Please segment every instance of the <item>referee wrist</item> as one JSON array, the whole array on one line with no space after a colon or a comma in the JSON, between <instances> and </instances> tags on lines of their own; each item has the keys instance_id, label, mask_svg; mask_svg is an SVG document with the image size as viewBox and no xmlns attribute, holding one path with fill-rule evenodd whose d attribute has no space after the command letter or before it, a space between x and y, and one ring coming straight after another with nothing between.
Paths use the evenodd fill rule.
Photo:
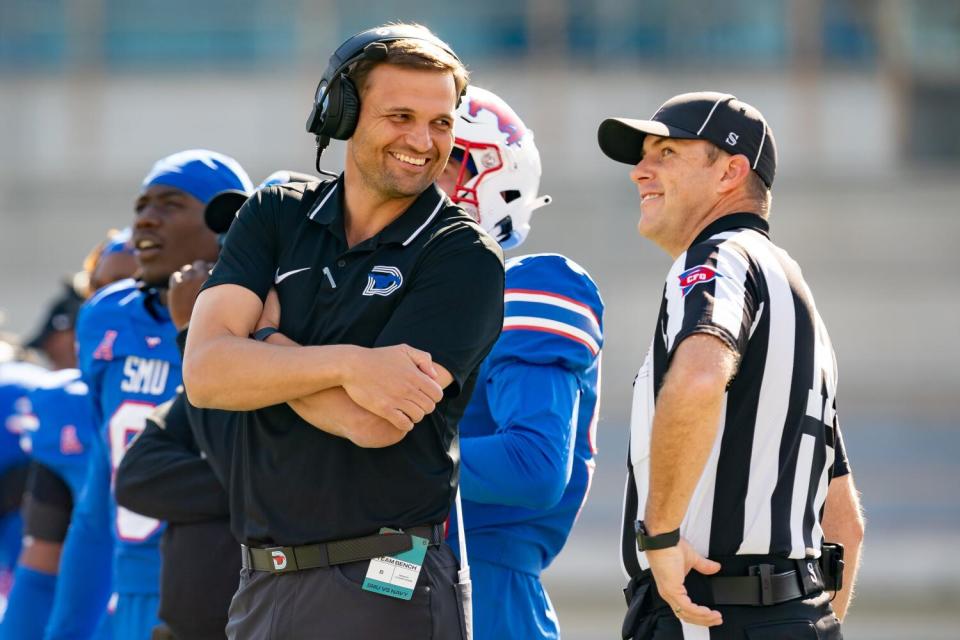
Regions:
<instances>
[{"instance_id":1,"label":"referee wrist","mask_svg":"<svg viewBox=\"0 0 960 640\"><path fill-rule=\"evenodd\" d=\"M644 521L638 520L635 524L635 531L637 544L639 551L651 551L675 547L680 542L680 531L679 527L675 529L667 531L654 532L648 528Z\"/></svg>"}]
</instances>

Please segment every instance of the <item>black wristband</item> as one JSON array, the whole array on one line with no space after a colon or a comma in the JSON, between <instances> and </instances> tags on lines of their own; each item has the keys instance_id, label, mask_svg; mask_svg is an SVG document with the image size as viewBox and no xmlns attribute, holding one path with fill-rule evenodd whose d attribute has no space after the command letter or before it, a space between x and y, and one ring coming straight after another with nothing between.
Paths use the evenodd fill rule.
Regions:
<instances>
[{"instance_id":1,"label":"black wristband","mask_svg":"<svg viewBox=\"0 0 960 640\"><path fill-rule=\"evenodd\" d=\"M679 542L680 538L680 528L668 532L652 536L648 535L646 527L643 521L638 520L635 525L636 536L638 549L641 551L660 550L676 546Z\"/></svg>"},{"instance_id":2,"label":"black wristband","mask_svg":"<svg viewBox=\"0 0 960 640\"><path fill-rule=\"evenodd\" d=\"M275 333L279 333L279 329L275 327L264 327L254 332L252 336L257 341L265 342L269 337Z\"/></svg>"}]
</instances>

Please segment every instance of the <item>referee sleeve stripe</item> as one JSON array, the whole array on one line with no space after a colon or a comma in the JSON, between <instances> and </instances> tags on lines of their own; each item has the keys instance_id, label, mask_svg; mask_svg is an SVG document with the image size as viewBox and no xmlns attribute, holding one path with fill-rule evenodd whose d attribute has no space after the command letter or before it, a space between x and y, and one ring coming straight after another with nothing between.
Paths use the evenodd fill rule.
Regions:
<instances>
[{"instance_id":1,"label":"referee sleeve stripe","mask_svg":"<svg viewBox=\"0 0 960 640\"><path fill-rule=\"evenodd\" d=\"M734 337L738 344L742 344L744 330L743 325L744 313L746 305L746 290L745 286L748 269L748 264L744 256L737 251L730 240L719 245L717 253L716 269L722 275L715 280L714 300L711 321L718 326L725 328Z\"/></svg>"}]
</instances>

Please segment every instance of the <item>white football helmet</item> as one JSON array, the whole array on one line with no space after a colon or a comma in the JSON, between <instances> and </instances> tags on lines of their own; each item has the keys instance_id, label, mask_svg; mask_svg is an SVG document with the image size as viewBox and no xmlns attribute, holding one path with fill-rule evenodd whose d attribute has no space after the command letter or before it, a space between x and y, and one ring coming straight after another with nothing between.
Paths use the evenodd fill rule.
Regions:
<instances>
[{"instance_id":1,"label":"white football helmet","mask_svg":"<svg viewBox=\"0 0 960 640\"><path fill-rule=\"evenodd\" d=\"M504 250L517 247L524 241L530 229L530 217L535 210L551 202L550 196L537 196L542 171L539 153L535 144L533 131L527 128L509 105L492 92L470 85L457 111L454 128L455 142L451 157L461 162L454 193L449 194L452 200L473 215L484 229L499 241Z\"/></svg>"}]
</instances>

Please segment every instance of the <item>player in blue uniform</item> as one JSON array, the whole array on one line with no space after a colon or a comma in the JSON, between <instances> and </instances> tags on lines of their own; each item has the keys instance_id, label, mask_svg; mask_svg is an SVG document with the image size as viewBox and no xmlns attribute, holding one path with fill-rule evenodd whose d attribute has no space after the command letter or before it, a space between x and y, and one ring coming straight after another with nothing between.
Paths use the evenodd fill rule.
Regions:
<instances>
[{"instance_id":1,"label":"player in blue uniform","mask_svg":"<svg viewBox=\"0 0 960 640\"><path fill-rule=\"evenodd\" d=\"M536 254L512 258L506 262L505 311L503 332L481 368L474 394L460 423L460 483L468 555L473 583L474 639L479 640L559 638L558 619L538 577L561 550L585 500L594 466L594 437L599 404L603 304L595 283L581 266L558 254ZM455 146L440 186L507 249L517 247L527 237L531 212L550 201L548 196L537 196L541 167L532 133L502 98L471 85L457 113ZM456 521L449 526L451 547L459 549Z\"/></svg>"},{"instance_id":2,"label":"player in blue uniform","mask_svg":"<svg viewBox=\"0 0 960 640\"><path fill-rule=\"evenodd\" d=\"M48 372L38 365L17 360L19 349L13 344L0 340L0 488L0 496L4 496L0 504L0 618L7 604L7 595L10 589L13 571L21 546L22 519L19 512L20 502L26 477L29 460L19 446L19 433L20 427L17 407L22 405L22 399L25 394L43 382Z\"/></svg>"},{"instance_id":3,"label":"player in blue uniform","mask_svg":"<svg viewBox=\"0 0 960 640\"><path fill-rule=\"evenodd\" d=\"M87 387L81 380L75 357L68 363L48 352L51 365L64 364L65 368L47 374L41 385L17 404L20 447L32 460L24 497L23 549L14 576L14 585L9 597L8 613L0 626L0 640L42 638L53 602L62 546L73 509L85 478L90 446L96 427ZM84 270L73 280L84 288L86 294L114 281L131 276L136 267L128 231L111 231L106 239L91 251L84 263ZM46 324L56 327L69 327L69 342L73 351L75 310L70 317ZM47 352L50 344L58 345L62 340L50 340L46 329L33 343Z\"/></svg>"},{"instance_id":4,"label":"player in blue uniform","mask_svg":"<svg viewBox=\"0 0 960 640\"><path fill-rule=\"evenodd\" d=\"M157 162L144 181L134 210L133 241L139 267L137 280L122 280L99 291L82 308L77 328L80 368L90 391L100 432L93 442L86 482L65 544L55 603L46 638L89 638L113 591L117 595L113 623L114 637L133 640L149 638L157 620L160 557L158 543L163 523L117 506L112 494L112 477L129 443L144 427L146 417L155 406L173 397L181 380L179 352L175 342L176 332L164 303L164 288L172 272L196 260L215 261L218 251L216 235L203 223L204 204L215 194L226 189L250 190L252 186L244 170L231 158L204 149L176 153ZM112 564L112 576L103 570Z\"/></svg>"}]
</instances>

